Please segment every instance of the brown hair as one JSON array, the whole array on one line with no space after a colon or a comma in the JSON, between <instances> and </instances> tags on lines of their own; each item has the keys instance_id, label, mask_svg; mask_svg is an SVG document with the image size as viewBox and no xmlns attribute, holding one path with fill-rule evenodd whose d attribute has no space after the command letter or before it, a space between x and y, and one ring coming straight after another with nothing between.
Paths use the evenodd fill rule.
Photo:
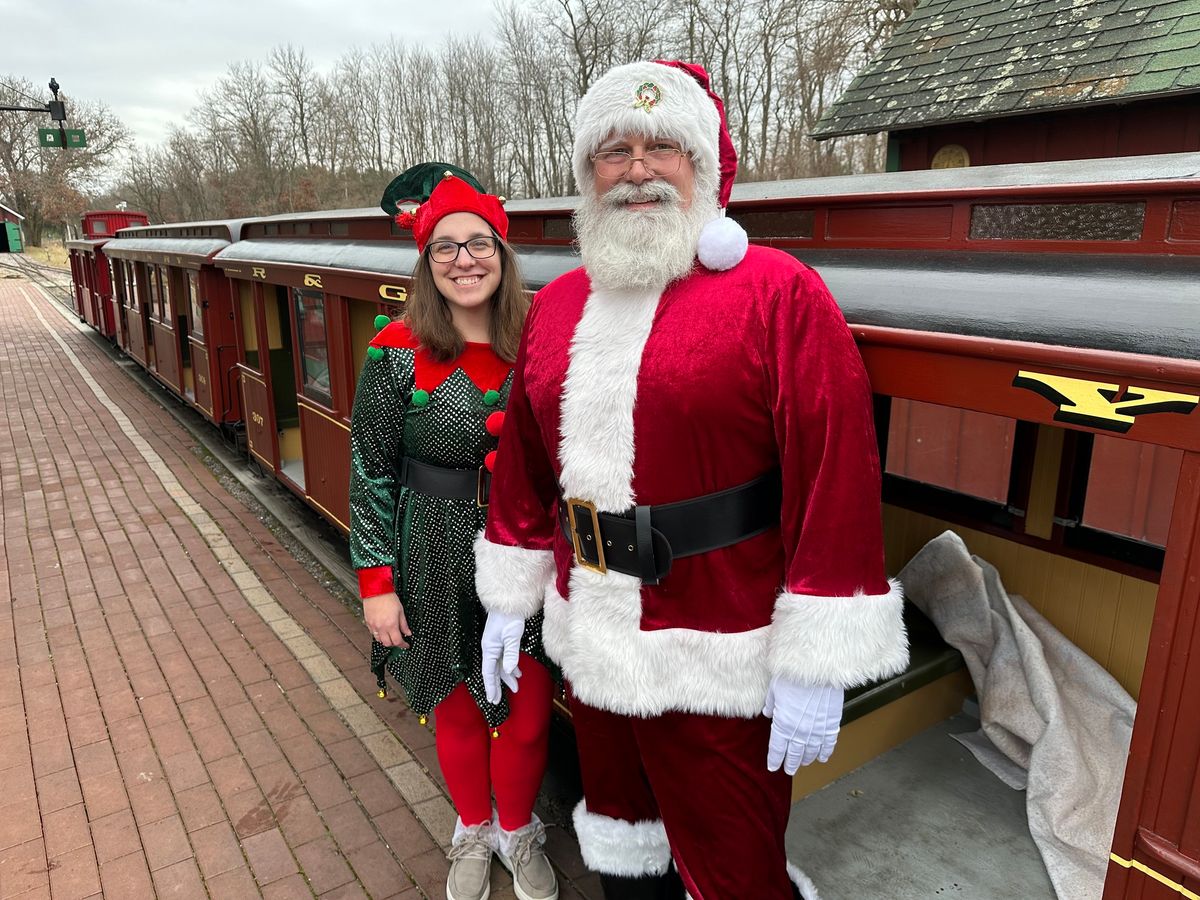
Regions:
<instances>
[{"instance_id":1,"label":"brown hair","mask_svg":"<svg viewBox=\"0 0 1200 900\"><path fill-rule=\"evenodd\" d=\"M453 324L448 303L436 288L427 253L422 253L416 267L405 307L404 318L413 334L434 359L444 362L457 358L465 349L465 341ZM521 334L529 305L515 253L506 242L498 238L501 261L501 280L491 300L489 323L489 338L493 353L508 362L515 362Z\"/></svg>"}]
</instances>

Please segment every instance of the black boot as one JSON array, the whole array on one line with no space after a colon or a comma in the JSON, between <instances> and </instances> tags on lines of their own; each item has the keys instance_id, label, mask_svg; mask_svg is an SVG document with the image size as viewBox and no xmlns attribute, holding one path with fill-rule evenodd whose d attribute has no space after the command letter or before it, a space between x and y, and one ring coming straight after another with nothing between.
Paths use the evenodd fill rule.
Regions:
<instances>
[{"instance_id":1,"label":"black boot","mask_svg":"<svg viewBox=\"0 0 1200 900\"><path fill-rule=\"evenodd\" d=\"M600 878L604 893L605 900L684 900L686 892L680 877L672 865L666 874L655 876L626 877L601 874Z\"/></svg>"}]
</instances>

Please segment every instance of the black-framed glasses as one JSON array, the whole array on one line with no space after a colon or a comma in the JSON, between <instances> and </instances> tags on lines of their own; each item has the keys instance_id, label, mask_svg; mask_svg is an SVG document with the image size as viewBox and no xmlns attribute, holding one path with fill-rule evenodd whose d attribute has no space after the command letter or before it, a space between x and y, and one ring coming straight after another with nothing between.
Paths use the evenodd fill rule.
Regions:
<instances>
[{"instance_id":1,"label":"black-framed glasses","mask_svg":"<svg viewBox=\"0 0 1200 900\"><path fill-rule=\"evenodd\" d=\"M432 241L426 248L430 258L437 262L446 263L454 262L457 258L461 249L465 248L472 258L480 260L490 258L496 254L499 242L497 237L476 237L467 241L459 242L447 240Z\"/></svg>"},{"instance_id":2,"label":"black-framed glasses","mask_svg":"<svg viewBox=\"0 0 1200 900\"><path fill-rule=\"evenodd\" d=\"M590 158L598 175L608 178L621 177L631 169L633 162L640 161L649 173L656 176L668 176L678 171L684 152L681 148L657 146L645 152L643 156L633 156L628 150L611 150L598 152Z\"/></svg>"}]
</instances>

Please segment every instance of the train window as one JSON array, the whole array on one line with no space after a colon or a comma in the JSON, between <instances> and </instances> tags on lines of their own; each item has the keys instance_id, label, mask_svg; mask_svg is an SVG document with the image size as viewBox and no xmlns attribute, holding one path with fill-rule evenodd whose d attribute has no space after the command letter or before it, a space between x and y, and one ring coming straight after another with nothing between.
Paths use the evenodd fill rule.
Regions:
<instances>
[{"instance_id":1,"label":"train window","mask_svg":"<svg viewBox=\"0 0 1200 900\"><path fill-rule=\"evenodd\" d=\"M893 475L999 503L1007 502L1016 422L1012 419L974 411L894 398L890 416L885 471Z\"/></svg>"},{"instance_id":2,"label":"train window","mask_svg":"<svg viewBox=\"0 0 1200 900\"><path fill-rule=\"evenodd\" d=\"M307 235L310 233L311 229L310 223L306 222L299 222L294 224L294 233L297 235Z\"/></svg>"},{"instance_id":3,"label":"train window","mask_svg":"<svg viewBox=\"0 0 1200 900\"><path fill-rule=\"evenodd\" d=\"M149 314L151 318L156 320L161 321L162 317L162 309L160 288L160 284L157 266L147 265L146 267L149 296Z\"/></svg>"},{"instance_id":4,"label":"train window","mask_svg":"<svg viewBox=\"0 0 1200 900\"><path fill-rule=\"evenodd\" d=\"M186 287L191 314L191 331L200 338L204 335L204 328L202 308L202 303L200 298L197 272L190 271L186 272Z\"/></svg>"},{"instance_id":5,"label":"train window","mask_svg":"<svg viewBox=\"0 0 1200 900\"><path fill-rule=\"evenodd\" d=\"M300 349L304 396L330 407L332 403L329 366L328 343L325 315L325 295L320 291L293 289L295 312Z\"/></svg>"},{"instance_id":6,"label":"train window","mask_svg":"<svg viewBox=\"0 0 1200 900\"><path fill-rule=\"evenodd\" d=\"M336 236L348 236L349 232L349 223L345 222L334 222L330 224L330 234Z\"/></svg>"},{"instance_id":7,"label":"train window","mask_svg":"<svg viewBox=\"0 0 1200 900\"><path fill-rule=\"evenodd\" d=\"M139 282L138 282L136 266L133 262L126 263L127 269L128 280L130 288L130 309L136 312L141 310L140 301Z\"/></svg>"},{"instance_id":8,"label":"train window","mask_svg":"<svg viewBox=\"0 0 1200 900\"><path fill-rule=\"evenodd\" d=\"M108 234L108 222L97 219L91 222L93 234Z\"/></svg>"},{"instance_id":9,"label":"train window","mask_svg":"<svg viewBox=\"0 0 1200 900\"><path fill-rule=\"evenodd\" d=\"M1088 486L1083 503L1081 521L1083 526L1165 548L1183 454L1182 450L1105 436L1097 435L1093 440L1088 476ZM1125 485L1123 490L1111 490L1112 485Z\"/></svg>"},{"instance_id":10,"label":"train window","mask_svg":"<svg viewBox=\"0 0 1200 900\"><path fill-rule=\"evenodd\" d=\"M158 274L161 284L161 305L160 316L162 323L168 327L174 327L172 311L170 284L170 269L167 267L158 267Z\"/></svg>"}]
</instances>

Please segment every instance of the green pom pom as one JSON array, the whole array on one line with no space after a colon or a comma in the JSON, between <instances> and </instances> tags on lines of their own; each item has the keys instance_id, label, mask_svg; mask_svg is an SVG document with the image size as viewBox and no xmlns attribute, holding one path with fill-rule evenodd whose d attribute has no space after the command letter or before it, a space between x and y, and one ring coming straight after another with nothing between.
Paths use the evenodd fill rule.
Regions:
<instances>
[{"instance_id":1,"label":"green pom pom","mask_svg":"<svg viewBox=\"0 0 1200 900\"><path fill-rule=\"evenodd\" d=\"M391 317L384 314L378 314L374 320L374 326L377 331L381 330L391 323Z\"/></svg>"},{"instance_id":2,"label":"green pom pom","mask_svg":"<svg viewBox=\"0 0 1200 900\"><path fill-rule=\"evenodd\" d=\"M495 390L488 390L483 397L483 403L487 406L494 406L499 402L501 394Z\"/></svg>"},{"instance_id":3,"label":"green pom pom","mask_svg":"<svg viewBox=\"0 0 1200 900\"><path fill-rule=\"evenodd\" d=\"M372 360L377 361L383 358L385 354L383 349L375 346L370 346L367 350L368 357Z\"/></svg>"},{"instance_id":4,"label":"green pom pom","mask_svg":"<svg viewBox=\"0 0 1200 900\"><path fill-rule=\"evenodd\" d=\"M430 397L429 392L422 389L418 389L413 392L411 399L412 405L418 407L422 407L428 404Z\"/></svg>"}]
</instances>

